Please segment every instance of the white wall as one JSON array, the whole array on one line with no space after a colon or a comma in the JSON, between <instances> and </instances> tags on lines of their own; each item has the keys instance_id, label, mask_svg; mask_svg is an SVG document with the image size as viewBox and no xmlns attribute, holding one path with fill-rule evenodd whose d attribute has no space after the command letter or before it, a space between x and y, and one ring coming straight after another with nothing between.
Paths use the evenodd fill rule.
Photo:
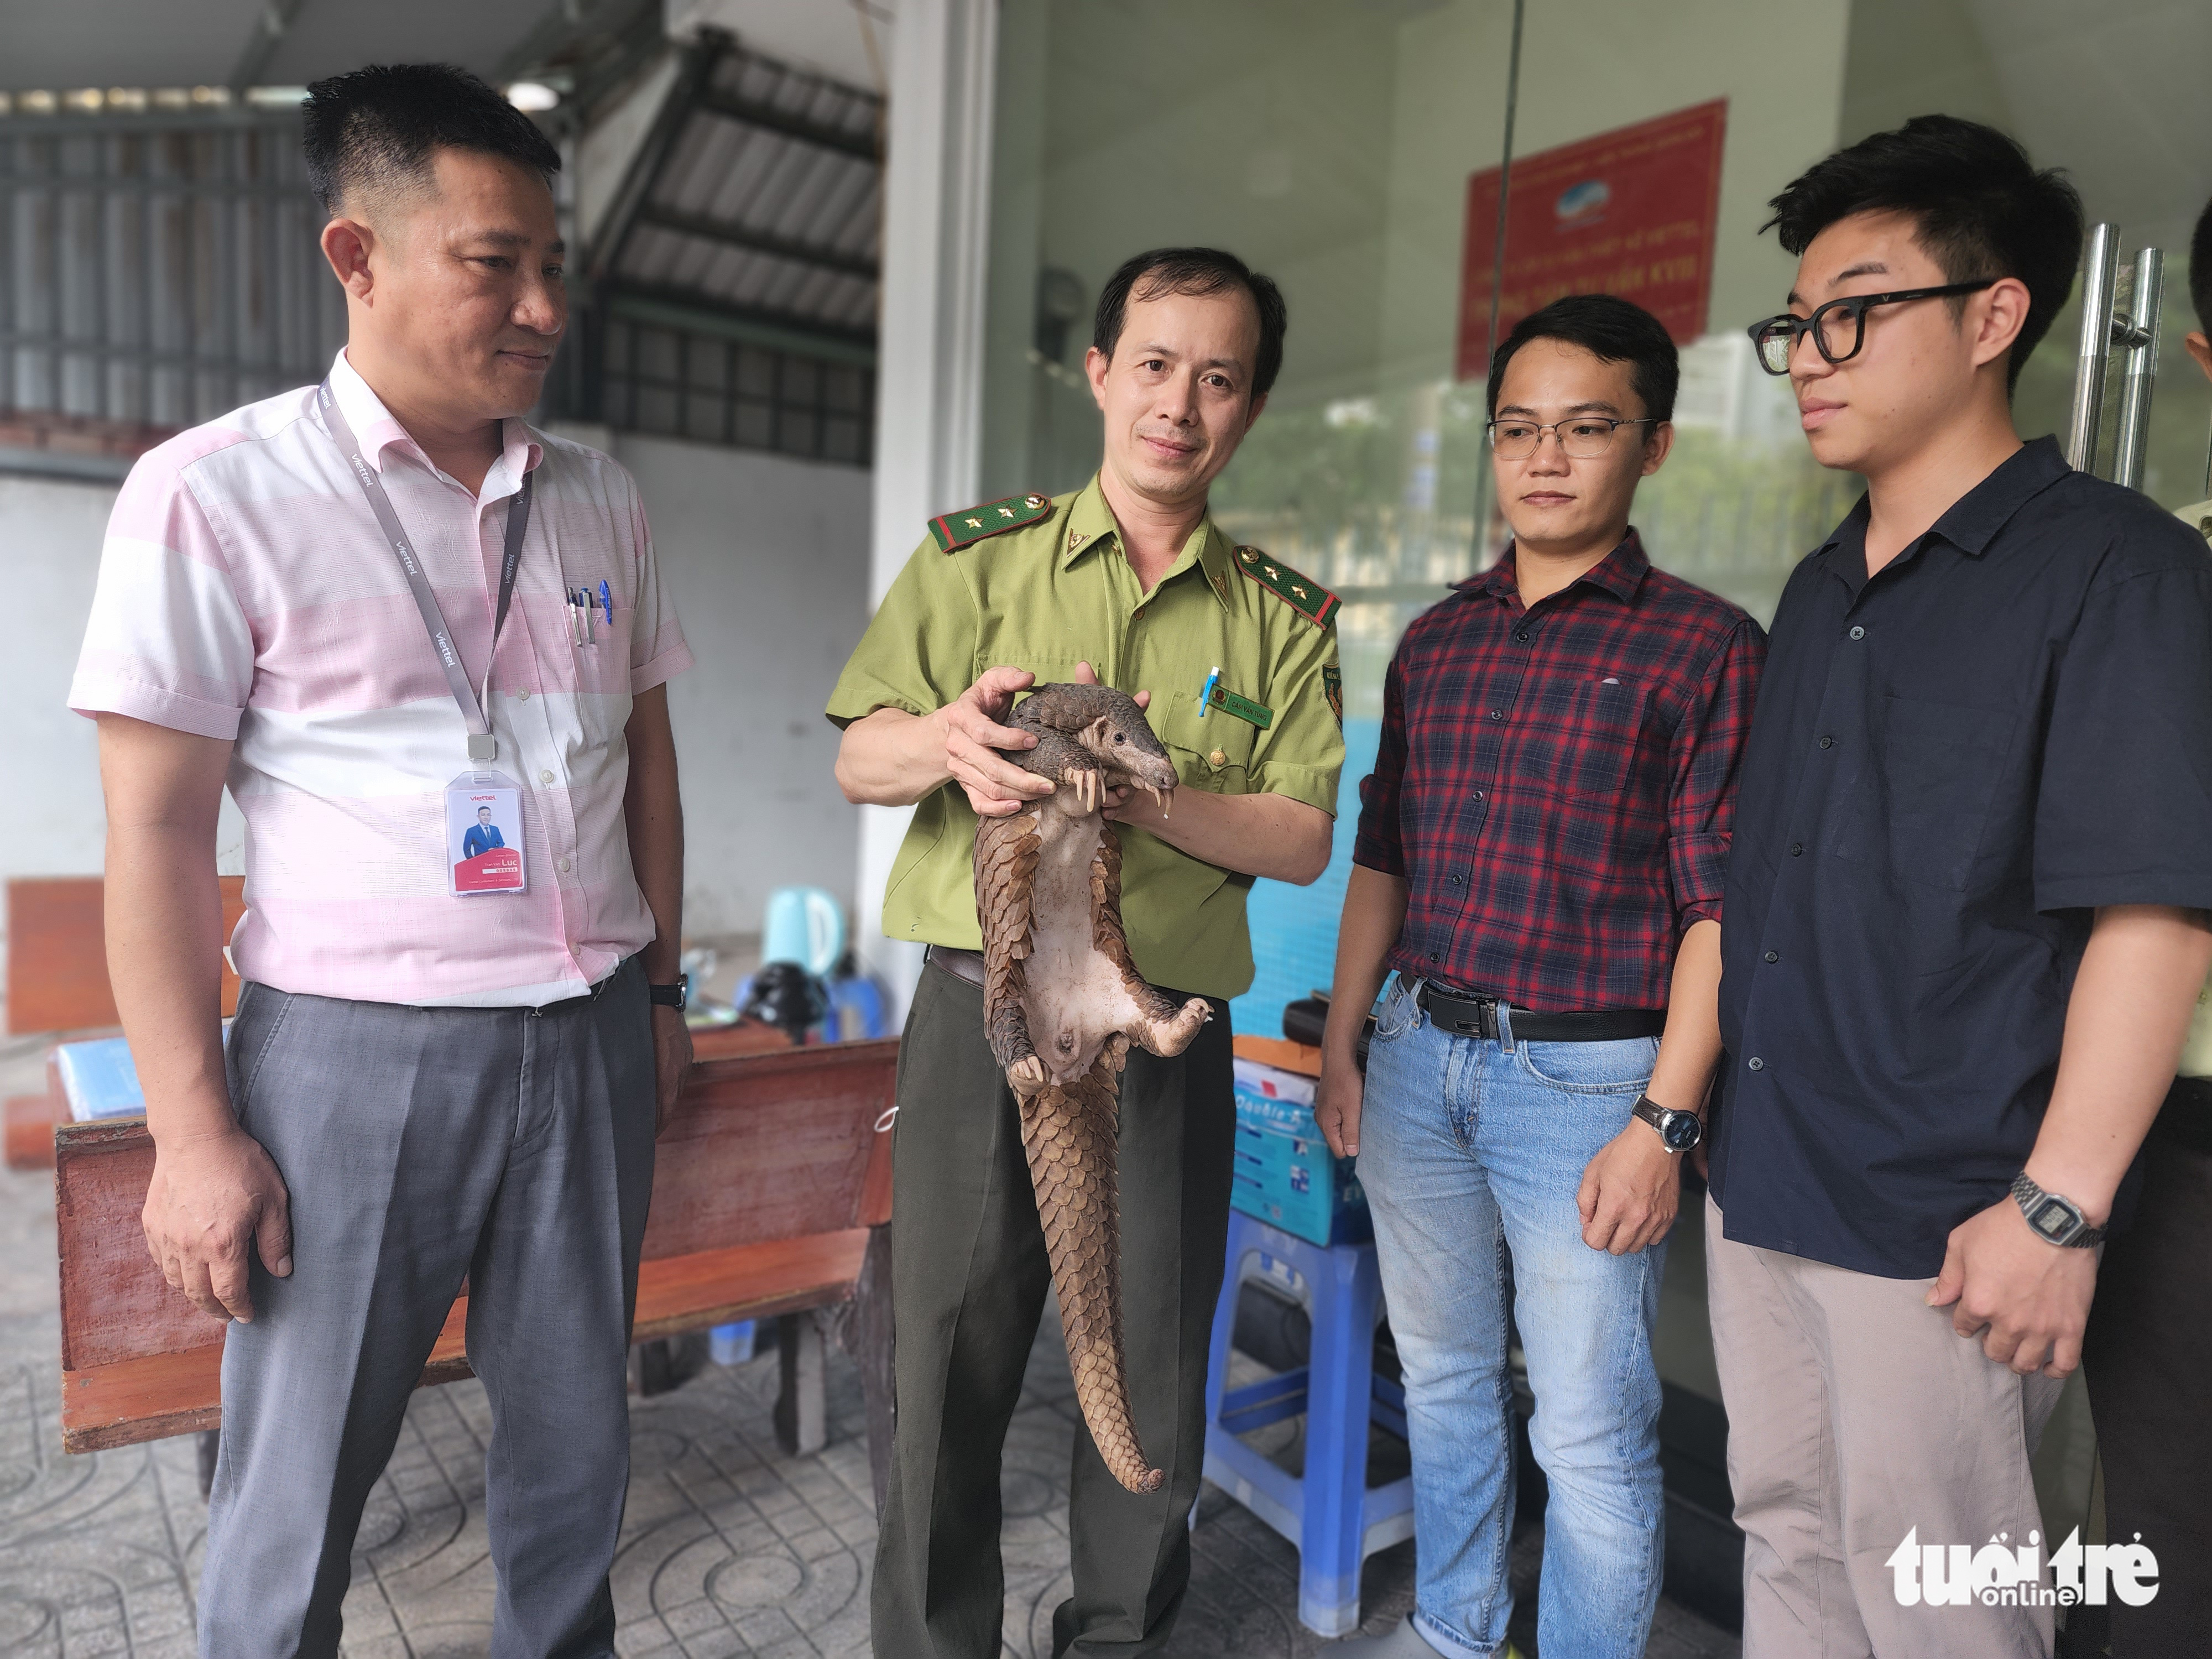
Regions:
<instances>
[{"instance_id":1,"label":"white wall","mask_svg":"<svg viewBox=\"0 0 2212 1659\"><path fill-rule=\"evenodd\" d=\"M831 776L838 737L822 709L868 617L870 476L866 470L635 434L617 434L611 450L638 480L661 562L698 665L671 684L671 704L682 771L687 832L686 933L756 932L768 890L791 883L820 885L836 896L852 916L860 820Z\"/></svg>"},{"instance_id":2,"label":"white wall","mask_svg":"<svg viewBox=\"0 0 2212 1659\"><path fill-rule=\"evenodd\" d=\"M98 781L94 726L64 706L94 587L102 535L116 493L115 485L0 476L0 561L15 617L8 648L0 652L0 713L12 750L9 787L0 792L0 878L97 873L101 869L104 816Z\"/></svg>"},{"instance_id":3,"label":"white wall","mask_svg":"<svg viewBox=\"0 0 2212 1659\"><path fill-rule=\"evenodd\" d=\"M870 477L865 470L623 434L611 447L639 479L661 559L698 665L671 686L688 819L687 933L755 932L768 890L791 882L822 885L851 907L859 847L858 815L840 796L831 776L836 736L821 714L831 684L865 625L868 608ZM94 586L99 550L115 486L0 476L0 599L9 617L8 643L0 652L0 720L9 746L7 787L0 789L0 878L100 873L104 832L94 724L66 710L65 696ZM233 874L242 867L242 824L226 799L218 838L219 867ZM603 429L576 434L609 448Z\"/></svg>"}]
</instances>

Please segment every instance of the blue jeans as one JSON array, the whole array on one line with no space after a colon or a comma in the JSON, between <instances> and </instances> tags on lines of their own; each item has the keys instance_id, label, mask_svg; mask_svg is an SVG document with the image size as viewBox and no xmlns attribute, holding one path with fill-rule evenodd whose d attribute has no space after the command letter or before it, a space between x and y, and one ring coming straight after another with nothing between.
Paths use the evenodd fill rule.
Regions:
<instances>
[{"instance_id":1,"label":"blue jeans","mask_svg":"<svg viewBox=\"0 0 2212 1659\"><path fill-rule=\"evenodd\" d=\"M1539 1607L1539 1644L1546 1659L1632 1659L1643 1654L1662 1576L1663 1503L1657 1428L1662 1394L1652 1352L1665 1245L1617 1257L1583 1243L1576 1194L1589 1160L1626 1127L1658 1051L1656 1038L1574 1043L1515 1042L1505 1014L1498 1042L1438 1031L1404 985L1395 986L1382 1008L1369 1061L1358 1166L1372 1211L1389 1317L1403 1364L1413 1464L1418 1561L1416 1626L1444 1655L1502 1651L1512 1605L1508 1571L1514 1492L1506 1290L1509 1248L1515 1316L1535 1400L1530 1440L1550 1485Z\"/></svg>"}]
</instances>

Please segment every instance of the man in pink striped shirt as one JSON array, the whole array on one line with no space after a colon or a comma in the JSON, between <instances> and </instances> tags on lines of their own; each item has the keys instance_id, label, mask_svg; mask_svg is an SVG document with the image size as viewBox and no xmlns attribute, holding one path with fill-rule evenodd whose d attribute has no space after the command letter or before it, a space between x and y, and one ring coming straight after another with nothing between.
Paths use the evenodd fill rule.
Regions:
<instances>
[{"instance_id":1,"label":"man in pink striped shirt","mask_svg":"<svg viewBox=\"0 0 2212 1659\"><path fill-rule=\"evenodd\" d=\"M627 1485L626 1352L656 1135L690 1059L678 973L683 830L665 682L690 663L631 478L607 457L526 427L567 319L548 142L489 86L456 70L400 65L319 82L306 108L309 169L330 215L321 245L348 297L349 337L325 383L243 408L155 448L136 466L114 509L70 705L100 723L111 977L146 1093L157 1156L144 1229L170 1282L229 1327L200 1615L202 1655L335 1654L356 1528L432 1345L465 1277L469 1358L490 1396L488 1528L499 1587L492 1650L504 1656L611 1655L614 1620L606 1583ZM229 945L245 987L227 1045L219 1030L215 818L226 783L247 820L246 914ZM458 876L480 802L497 802L502 850L474 892Z\"/></svg>"}]
</instances>

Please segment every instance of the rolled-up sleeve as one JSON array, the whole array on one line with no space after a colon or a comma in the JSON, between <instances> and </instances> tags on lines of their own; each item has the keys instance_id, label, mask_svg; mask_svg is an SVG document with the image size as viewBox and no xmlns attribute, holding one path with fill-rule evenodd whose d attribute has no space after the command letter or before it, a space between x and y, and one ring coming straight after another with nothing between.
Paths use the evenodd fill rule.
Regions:
<instances>
[{"instance_id":1,"label":"rolled-up sleeve","mask_svg":"<svg viewBox=\"0 0 2212 1659\"><path fill-rule=\"evenodd\" d=\"M1400 806L1407 751L1401 654L1394 654L1385 676L1382 721L1375 768L1360 786L1361 808L1352 861L1390 876L1406 877Z\"/></svg>"},{"instance_id":2,"label":"rolled-up sleeve","mask_svg":"<svg viewBox=\"0 0 2212 1659\"><path fill-rule=\"evenodd\" d=\"M1697 694L1673 734L1669 750L1670 784L1668 811L1669 876L1680 932L1701 921L1720 921L1735 813L1737 783L1765 653L1765 637L1754 622L1744 617L1712 654L1701 674Z\"/></svg>"},{"instance_id":3,"label":"rolled-up sleeve","mask_svg":"<svg viewBox=\"0 0 2212 1659\"><path fill-rule=\"evenodd\" d=\"M2153 904L2212 909L2212 562L2194 548L2145 566L2115 557L2093 583L2057 671L2046 730L2035 810L2033 877L2036 908L2042 912L2118 904Z\"/></svg>"},{"instance_id":4,"label":"rolled-up sleeve","mask_svg":"<svg viewBox=\"0 0 2212 1659\"><path fill-rule=\"evenodd\" d=\"M94 599L68 697L69 708L88 717L112 712L195 735L234 739L253 682L257 645L224 549L207 511L165 447L151 451L135 465L117 499L103 543Z\"/></svg>"}]
</instances>

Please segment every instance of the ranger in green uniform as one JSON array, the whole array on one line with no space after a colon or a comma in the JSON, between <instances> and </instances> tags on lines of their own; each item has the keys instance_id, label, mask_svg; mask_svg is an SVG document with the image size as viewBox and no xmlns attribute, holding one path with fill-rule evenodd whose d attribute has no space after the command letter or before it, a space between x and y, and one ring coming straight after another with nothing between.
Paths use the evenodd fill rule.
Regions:
<instances>
[{"instance_id":1,"label":"ranger in green uniform","mask_svg":"<svg viewBox=\"0 0 2212 1659\"><path fill-rule=\"evenodd\" d=\"M994 753L1035 742L1001 724L1017 693L1034 683L1095 678L1140 697L1182 781L1168 818L1144 795L1110 799L1122 846L1122 916L1136 966L1155 986L1212 1000L1217 1015L1183 1055L1167 1060L1133 1049L1121 1089L1121 1286L1129 1399L1140 1441L1169 1478L1149 1496L1125 1492L1079 1431L1070 1498L1073 1595L1055 1610L1054 1653L1139 1655L1166 1641L1188 1580L1188 1515L1200 1484L1208 1334L1223 1273L1234 1129L1227 1001L1253 977L1244 899L1255 876L1310 883L1328 864L1342 749L1333 594L1256 550L1237 546L1206 515L1206 491L1260 412L1281 361L1285 307L1273 283L1215 250L1170 248L1128 260L1103 289L1086 367L1106 428L1101 472L1070 497L1019 496L940 517L890 590L839 682L826 712L844 728L837 776L852 801L917 806L885 892L884 933L930 945L899 1060L893 1249L897 1428L872 1589L873 1646L888 1659L990 1659L1000 1651L1000 1462L1050 1277L1012 1096L987 1045L971 859L977 814L1010 814L1054 787Z\"/></svg>"}]
</instances>

